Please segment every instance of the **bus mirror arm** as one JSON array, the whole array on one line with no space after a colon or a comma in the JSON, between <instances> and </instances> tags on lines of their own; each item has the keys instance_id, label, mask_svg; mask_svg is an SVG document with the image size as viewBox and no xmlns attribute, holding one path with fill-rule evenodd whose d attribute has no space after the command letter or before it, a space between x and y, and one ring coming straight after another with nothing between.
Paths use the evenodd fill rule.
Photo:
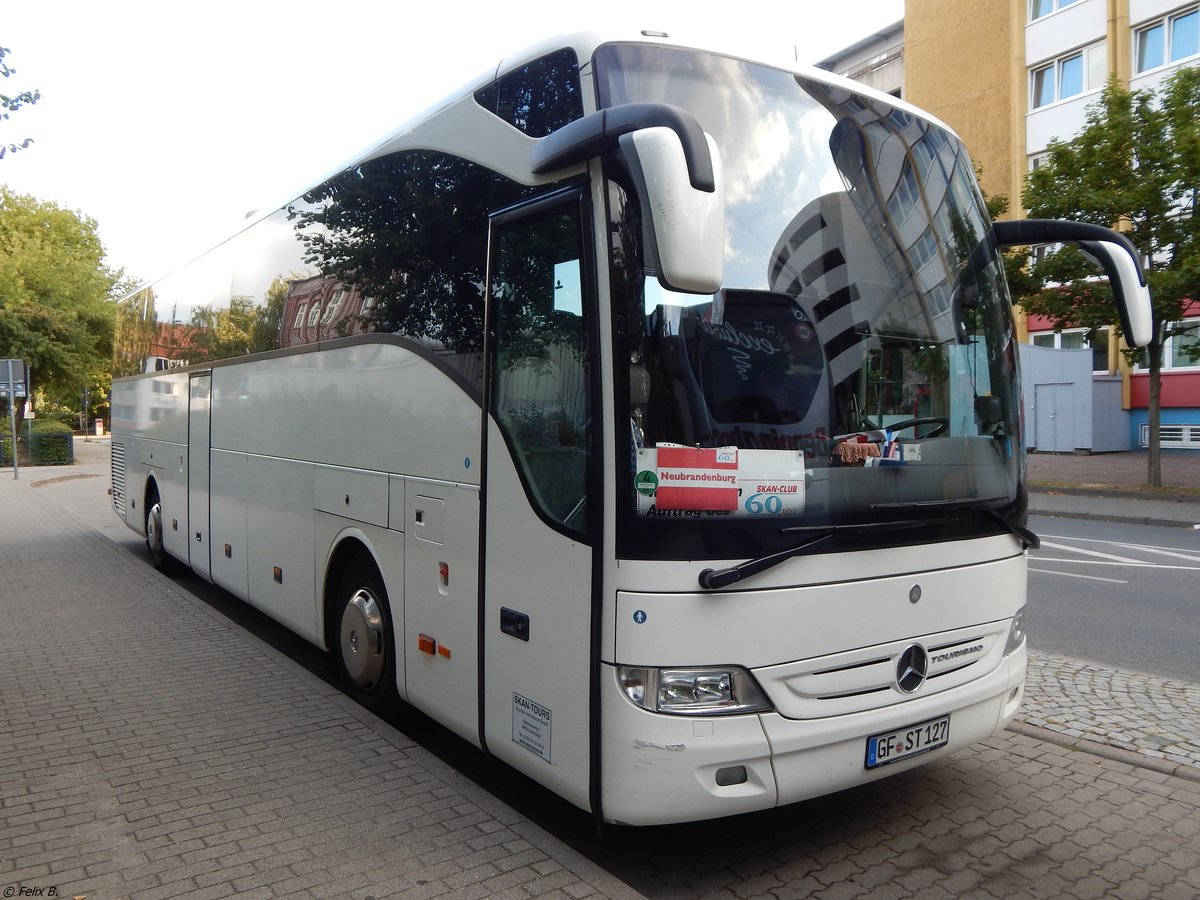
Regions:
<instances>
[{"instance_id":1,"label":"bus mirror arm","mask_svg":"<svg viewBox=\"0 0 1200 900\"><path fill-rule=\"evenodd\" d=\"M1145 273L1137 249L1127 237L1111 229L1086 223L1057 220L1032 219L994 222L992 234L999 246L1076 242L1086 256L1100 264L1109 280L1126 340L1131 347L1145 347L1151 339L1153 328L1151 301Z\"/></svg>"},{"instance_id":2,"label":"bus mirror arm","mask_svg":"<svg viewBox=\"0 0 1200 900\"><path fill-rule=\"evenodd\" d=\"M714 139L703 131L694 116L682 108L662 103L632 103L601 110L566 125L534 144L529 154L532 173L543 174L619 149L628 165L642 211L643 265L669 291L710 295L721 289L724 278L725 231L724 206L719 150Z\"/></svg>"},{"instance_id":3,"label":"bus mirror arm","mask_svg":"<svg viewBox=\"0 0 1200 900\"><path fill-rule=\"evenodd\" d=\"M712 194L717 190L716 177L709 144L696 118L682 108L665 103L639 102L603 109L571 122L535 143L530 152L531 171L535 174L546 174L615 149L622 135L649 128L667 127L677 135L683 150L692 189Z\"/></svg>"}]
</instances>

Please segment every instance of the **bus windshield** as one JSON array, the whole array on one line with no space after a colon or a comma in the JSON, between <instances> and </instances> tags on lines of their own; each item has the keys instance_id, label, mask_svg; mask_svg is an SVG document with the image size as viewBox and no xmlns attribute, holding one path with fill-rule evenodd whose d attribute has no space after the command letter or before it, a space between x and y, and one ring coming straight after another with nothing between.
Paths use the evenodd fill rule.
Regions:
<instances>
[{"instance_id":1,"label":"bus windshield","mask_svg":"<svg viewBox=\"0 0 1200 900\"><path fill-rule=\"evenodd\" d=\"M732 58L640 44L609 44L594 56L601 107L654 99L689 109L720 148L726 197L725 285L710 297L666 291L641 260L641 212L619 163L609 167L618 398L629 397L627 417L618 401L618 443L629 441L631 465L617 465L622 554L637 557L752 555L797 542L796 530L862 525L873 545L930 539L927 531L908 527L916 516L953 539L999 531L1023 515L1019 392L1010 299L968 153L952 133L884 99Z\"/></svg>"}]
</instances>

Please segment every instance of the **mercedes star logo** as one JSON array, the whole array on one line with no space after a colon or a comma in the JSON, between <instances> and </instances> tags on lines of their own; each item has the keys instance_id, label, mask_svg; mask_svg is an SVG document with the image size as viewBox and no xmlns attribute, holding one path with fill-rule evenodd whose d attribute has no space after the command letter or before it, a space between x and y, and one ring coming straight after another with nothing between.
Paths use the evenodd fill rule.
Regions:
<instances>
[{"instance_id":1,"label":"mercedes star logo","mask_svg":"<svg viewBox=\"0 0 1200 900\"><path fill-rule=\"evenodd\" d=\"M911 644L903 650L898 659L896 669L896 683L900 690L910 694L918 690L926 680L929 665L928 656L924 648L918 644Z\"/></svg>"}]
</instances>

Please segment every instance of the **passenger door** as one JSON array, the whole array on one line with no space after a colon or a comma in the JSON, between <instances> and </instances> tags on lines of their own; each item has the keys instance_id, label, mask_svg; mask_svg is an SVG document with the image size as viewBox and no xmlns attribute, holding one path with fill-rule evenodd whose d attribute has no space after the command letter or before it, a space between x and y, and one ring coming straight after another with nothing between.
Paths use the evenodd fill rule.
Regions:
<instances>
[{"instance_id":1,"label":"passenger door","mask_svg":"<svg viewBox=\"0 0 1200 900\"><path fill-rule=\"evenodd\" d=\"M597 512L588 502L595 478L596 418L593 413L591 276L584 251L586 197L575 189L498 216L492 222L489 261L489 336L482 613L483 665L481 688L487 750L583 806L588 807L593 537Z\"/></svg>"}]
</instances>

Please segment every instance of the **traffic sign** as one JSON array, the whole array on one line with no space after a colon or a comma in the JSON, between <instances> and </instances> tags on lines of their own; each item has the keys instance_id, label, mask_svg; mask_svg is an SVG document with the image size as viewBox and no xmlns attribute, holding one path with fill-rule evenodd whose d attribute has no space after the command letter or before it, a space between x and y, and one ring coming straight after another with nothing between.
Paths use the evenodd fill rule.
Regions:
<instances>
[{"instance_id":1,"label":"traffic sign","mask_svg":"<svg viewBox=\"0 0 1200 900\"><path fill-rule=\"evenodd\" d=\"M19 359L1 359L0 364L0 395L6 396L27 397L27 371L24 361Z\"/></svg>"}]
</instances>

